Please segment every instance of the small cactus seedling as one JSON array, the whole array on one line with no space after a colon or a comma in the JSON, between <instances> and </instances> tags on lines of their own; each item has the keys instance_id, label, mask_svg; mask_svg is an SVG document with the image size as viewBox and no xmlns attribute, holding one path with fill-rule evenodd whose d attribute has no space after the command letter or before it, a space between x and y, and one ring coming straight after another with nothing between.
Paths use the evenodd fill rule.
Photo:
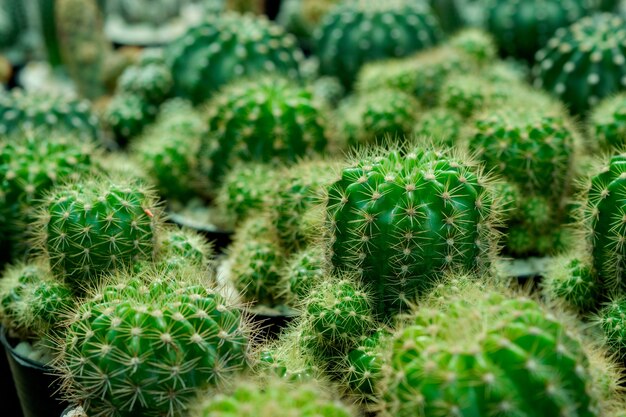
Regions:
<instances>
[{"instance_id":1,"label":"small cactus seedling","mask_svg":"<svg viewBox=\"0 0 626 417\"><path fill-rule=\"evenodd\" d=\"M487 11L486 25L497 41L500 47L506 54L532 62L537 51L545 45L557 29L568 26L587 14L588 8L583 0L488 0L484 6Z\"/></svg>"},{"instance_id":2,"label":"small cactus seedling","mask_svg":"<svg viewBox=\"0 0 626 417\"><path fill-rule=\"evenodd\" d=\"M236 383L229 393L211 393L203 397L199 404L194 406L189 416L194 417L271 417L282 416L315 417L356 417L357 413L351 407L332 397L332 393L323 389L321 384L315 381L297 382L291 382L275 377L258 380L241 380Z\"/></svg>"},{"instance_id":3,"label":"small cactus seedling","mask_svg":"<svg viewBox=\"0 0 626 417\"><path fill-rule=\"evenodd\" d=\"M328 188L327 214L330 227L329 234L330 258L335 269L359 274L363 282L370 289L377 317L383 319L394 313L402 310L419 295L429 290L440 274L449 269L482 269L488 265L496 242L492 228L498 211L493 205L493 197L490 184L477 164L470 160L420 146L409 145L405 148L388 150L376 149L354 159L340 172L340 178Z\"/></svg>"},{"instance_id":4,"label":"small cactus seedling","mask_svg":"<svg viewBox=\"0 0 626 417\"><path fill-rule=\"evenodd\" d=\"M76 182L53 189L42 204L36 238L41 247L49 257L55 274L66 281L76 293L92 285L103 273L122 268L129 267L132 262L144 259L152 259L155 249L156 231L160 226L160 209L156 204L156 198L150 189L131 181L118 181L107 178L100 178Z\"/></svg>"},{"instance_id":5,"label":"small cactus seedling","mask_svg":"<svg viewBox=\"0 0 626 417\"><path fill-rule=\"evenodd\" d=\"M57 371L63 377L65 397L74 402L80 402L89 416L162 416L173 417L181 415L198 390L221 383L228 376L243 368L246 364L248 339L245 321L240 310L230 304L217 292L191 280L147 270L139 275L121 275L116 277L116 283L104 286L82 302L68 324L65 336L59 341Z\"/></svg>"},{"instance_id":6,"label":"small cactus seedling","mask_svg":"<svg viewBox=\"0 0 626 417\"><path fill-rule=\"evenodd\" d=\"M626 144L626 94L619 94L615 96L605 99L593 109L589 119L589 132L592 138L597 140L604 149L617 150L624 148Z\"/></svg>"},{"instance_id":7,"label":"small cactus seedling","mask_svg":"<svg viewBox=\"0 0 626 417\"><path fill-rule=\"evenodd\" d=\"M264 77L259 79L236 82L223 90L209 103L208 124L211 132L204 139L200 153L202 168L211 182L219 183L226 172L238 161L274 162L279 161L293 162L302 157L322 152L329 141L330 132L325 111L309 90L301 87L283 78L273 77Z\"/></svg>"},{"instance_id":8,"label":"small cactus seedling","mask_svg":"<svg viewBox=\"0 0 626 417\"><path fill-rule=\"evenodd\" d=\"M586 313L592 310L597 306L600 295L600 284L597 276L593 268L591 260L586 259L579 256L564 256L554 262L546 273L543 283L543 290L549 300L554 300L562 303L566 306L577 312Z\"/></svg>"},{"instance_id":9,"label":"small cactus seedling","mask_svg":"<svg viewBox=\"0 0 626 417\"><path fill-rule=\"evenodd\" d=\"M545 47L536 54L537 64L534 69L535 85L553 93L566 103L573 114L584 114L600 100L626 88L626 39L625 22L617 15L603 13L583 18L568 28L559 29Z\"/></svg>"},{"instance_id":10,"label":"small cactus seedling","mask_svg":"<svg viewBox=\"0 0 626 417\"><path fill-rule=\"evenodd\" d=\"M315 49L320 61L320 74L337 76L347 89L351 88L359 70L364 63L387 58L402 57L414 52L434 45L441 39L442 33L439 23L426 2L417 3L404 0L391 0L382 2L369 0L341 2L328 12L315 32Z\"/></svg>"},{"instance_id":11,"label":"small cactus seedling","mask_svg":"<svg viewBox=\"0 0 626 417\"><path fill-rule=\"evenodd\" d=\"M299 67L304 55L296 48L296 41L294 37L285 33L283 29L263 17L226 13L209 16L204 23L189 29L187 33L166 47L165 56L173 75L175 94L191 100L196 104L207 100L215 91L233 80L243 77L253 77L258 73L277 72L296 79L299 75Z\"/></svg>"},{"instance_id":12,"label":"small cactus seedling","mask_svg":"<svg viewBox=\"0 0 626 417\"><path fill-rule=\"evenodd\" d=\"M295 253L286 260L284 267L281 272L281 285L285 300L294 307L299 305L306 300L312 290L324 280L325 272L325 258L322 250L316 246L312 246Z\"/></svg>"},{"instance_id":13,"label":"small cactus seedling","mask_svg":"<svg viewBox=\"0 0 626 417\"><path fill-rule=\"evenodd\" d=\"M455 145L460 138L463 125L463 121L462 117L452 110L442 107L438 107L421 113L414 127L413 132L417 137L425 137L430 139L433 143L451 147Z\"/></svg>"}]
</instances>

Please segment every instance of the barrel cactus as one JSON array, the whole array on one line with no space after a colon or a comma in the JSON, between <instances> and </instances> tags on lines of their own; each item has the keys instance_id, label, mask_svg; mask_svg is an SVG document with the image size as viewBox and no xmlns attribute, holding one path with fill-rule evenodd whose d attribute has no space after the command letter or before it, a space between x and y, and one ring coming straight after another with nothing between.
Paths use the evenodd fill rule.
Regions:
<instances>
[{"instance_id":1,"label":"barrel cactus","mask_svg":"<svg viewBox=\"0 0 626 417\"><path fill-rule=\"evenodd\" d=\"M604 100L593 109L589 118L589 132L592 137L598 141L602 148L606 149L617 150L623 148L626 143L626 94L619 94Z\"/></svg>"},{"instance_id":2,"label":"barrel cactus","mask_svg":"<svg viewBox=\"0 0 626 417\"><path fill-rule=\"evenodd\" d=\"M292 162L307 155L314 155L323 151L329 141L330 130L324 108L315 100L313 95L308 89L300 87L281 77L265 77L260 79L237 82L227 87L209 103L208 122L210 131L204 139L200 153L202 168L209 180L215 184L220 183L224 174L238 161L274 162L279 161Z\"/></svg>"},{"instance_id":3,"label":"barrel cactus","mask_svg":"<svg viewBox=\"0 0 626 417\"><path fill-rule=\"evenodd\" d=\"M534 69L535 85L543 88L555 94L569 106L571 112L575 114L584 114L600 100L625 88L626 84L626 33L623 29L626 24L620 17L605 12L582 18L570 27L559 29L545 47L536 54L537 63Z\"/></svg>"},{"instance_id":4,"label":"barrel cactus","mask_svg":"<svg viewBox=\"0 0 626 417\"><path fill-rule=\"evenodd\" d=\"M196 282L148 270L139 275L121 275L116 278L117 283L102 287L82 302L68 324L65 337L60 341L57 371L63 378L66 397L74 402L80 402L88 415L143 416L179 416L196 394L196 390L215 385L245 366L247 359L247 326L241 312L214 290L205 287L202 282Z\"/></svg>"},{"instance_id":5,"label":"barrel cactus","mask_svg":"<svg viewBox=\"0 0 626 417\"><path fill-rule=\"evenodd\" d=\"M461 131L464 125L462 117L452 110L442 107L437 107L421 113L413 129L413 133L417 136L430 138L434 143L451 147L457 143L461 136Z\"/></svg>"},{"instance_id":6,"label":"barrel cactus","mask_svg":"<svg viewBox=\"0 0 626 417\"><path fill-rule=\"evenodd\" d=\"M365 402L376 403L378 394L377 388L383 377L383 368L386 364L386 356L384 352L390 334L388 330L384 329L378 329L374 333L358 343L356 347L349 352L339 366L338 370L343 377L343 383L348 389L350 396L361 402Z\"/></svg>"},{"instance_id":7,"label":"barrel cactus","mask_svg":"<svg viewBox=\"0 0 626 417\"><path fill-rule=\"evenodd\" d=\"M126 144L128 140L140 134L146 126L153 122L158 112L158 107L148 102L141 96L129 93L120 93L115 95L107 105L106 109L103 115L103 121L112 131L118 143L122 145Z\"/></svg>"},{"instance_id":8,"label":"barrel cactus","mask_svg":"<svg viewBox=\"0 0 626 417\"><path fill-rule=\"evenodd\" d=\"M479 270L488 266L495 242L492 225L498 211L494 205L490 183L474 161L421 146L408 146L403 149L377 149L353 159L340 173L340 178L328 188L327 213L332 266L337 270L357 273L372 292L372 302L378 318L384 318L407 307L417 296L427 291L444 271L455 269Z\"/></svg>"},{"instance_id":9,"label":"barrel cactus","mask_svg":"<svg viewBox=\"0 0 626 417\"><path fill-rule=\"evenodd\" d=\"M208 265L212 262L215 255L213 247L202 235L195 231L186 229L171 228L160 233L159 245L158 252L156 256L157 264L161 263L166 266L192 265L200 268Z\"/></svg>"},{"instance_id":10,"label":"barrel cactus","mask_svg":"<svg viewBox=\"0 0 626 417\"><path fill-rule=\"evenodd\" d=\"M599 312L596 319L603 331L606 343L611 351L622 360L626 357L626 328L624 316L626 318L626 301L621 297L605 305Z\"/></svg>"},{"instance_id":11,"label":"barrel cactus","mask_svg":"<svg viewBox=\"0 0 626 417\"><path fill-rule=\"evenodd\" d=\"M281 272L280 284L287 303L294 307L300 305L309 295L312 290L325 279L325 260L323 251L318 246L306 247L300 251L293 254L286 260Z\"/></svg>"},{"instance_id":12,"label":"barrel cactus","mask_svg":"<svg viewBox=\"0 0 626 417\"><path fill-rule=\"evenodd\" d=\"M227 13L209 16L204 23L191 28L182 36L167 47L165 53L166 60L171 70L174 81L174 92L178 95L191 100L196 104L207 100L215 91L231 81L243 77L253 77L258 73L277 72L296 79L299 75L299 65L304 56L296 47L296 41L293 36L285 33L283 29L263 17Z\"/></svg>"},{"instance_id":13,"label":"barrel cactus","mask_svg":"<svg viewBox=\"0 0 626 417\"><path fill-rule=\"evenodd\" d=\"M554 261L545 274L545 278L542 284L544 293L548 299L560 302L569 308L577 312L586 313L597 307L600 300L600 294L601 290L596 272L593 268L591 260L579 255L572 255L568 256L563 256Z\"/></svg>"},{"instance_id":14,"label":"barrel cactus","mask_svg":"<svg viewBox=\"0 0 626 417\"><path fill-rule=\"evenodd\" d=\"M337 76L347 89L351 88L359 70L364 63L380 59L406 56L413 52L435 45L443 35L437 19L426 2L412 2L404 0L391 0L383 2L367 0L342 2L328 12L314 33L314 48L320 60L320 74Z\"/></svg>"}]
</instances>

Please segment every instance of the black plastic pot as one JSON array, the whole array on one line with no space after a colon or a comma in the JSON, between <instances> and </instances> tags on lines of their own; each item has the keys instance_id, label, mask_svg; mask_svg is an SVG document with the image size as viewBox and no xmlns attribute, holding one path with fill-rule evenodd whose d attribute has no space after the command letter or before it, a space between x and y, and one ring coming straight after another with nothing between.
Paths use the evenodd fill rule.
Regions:
<instances>
[{"instance_id":1,"label":"black plastic pot","mask_svg":"<svg viewBox=\"0 0 626 417\"><path fill-rule=\"evenodd\" d=\"M3 345L0 345L0 392L2 392L2 409L10 416L20 417L23 416L18 396L14 384L10 366Z\"/></svg>"},{"instance_id":2,"label":"black plastic pot","mask_svg":"<svg viewBox=\"0 0 626 417\"><path fill-rule=\"evenodd\" d=\"M6 351L6 355L13 378L14 385L21 405L22 413L23 417L47 417L60 415L67 406L67 403L56 398L59 386L49 367L31 360L18 354L14 349L14 344L12 340L7 338L6 330L3 327L0 331L0 341Z\"/></svg>"},{"instance_id":3,"label":"black plastic pot","mask_svg":"<svg viewBox=\"0 0 626 417\"><path fill-rule=\"evenodd\" d=\"M255 333L260 340L265 341L271 340L277 338L280 334L283 328L287 326L292 320L298 316L297 312L286 307L272 309L265 307L252 307L246 311L246 313L256 328Z\"/></svg>"}]
</instances>

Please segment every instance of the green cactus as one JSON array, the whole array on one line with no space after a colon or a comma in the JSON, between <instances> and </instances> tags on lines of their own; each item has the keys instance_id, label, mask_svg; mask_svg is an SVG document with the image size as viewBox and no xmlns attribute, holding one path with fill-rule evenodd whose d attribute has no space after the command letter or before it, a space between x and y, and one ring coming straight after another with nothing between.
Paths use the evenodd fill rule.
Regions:
<instances>
[{"instance_id":1,"label":"green cactus","mask_svg":"<svg viewBox=\"0 0 626 417\"><path fill-rule=\"evenodd\" d=\"M139 58L139 62L135 65L127 67L118 79L117 88L118 93L127 93L140 96L150 104L157 105L166 100L171 93L173 86L173 79L169 68L165 62L160 50L148 50L143 52L143 56Z\"/></svg>"},{"instance_id":2,"label":"green cactus","mask_svg":"<svg viewBox=\"0 0 626 417\"><path fill-rule=\"evenodd\" d=\"M54 273L68 283L74 292L79 292L95 284L100 276L110 271L129 267L133 261L153 258L157 231L161 224L160 211L153 191L133 180L116 180L103 178L85 180L58 187L52 190L43 203L39 215L39 224L35 231L38 243L50 259Z\"/></svg>"},{"instance_id":3,"label":"green cactus","mask_svg":"<svg viewBox=\"0 0 626 417\"><path fill-rule=\"evenodd\" d=\"M386 344L386 339L390 336L389 331L383 329L379 329L370 336L359 342L358 346L350 351L341 364L339 370L343 377L343 384L349 388L351 396L362 402L375 402L377 395L376 389L382 379L386 356L383 350Z\"/></svg>"},{"instance_id":4,"label":"green cactus","mask_svg":"<svg viewBox=\"0 0 626 417\"><path fill-rule=\"evenodd\" d=\"M499 83L489 79L483 75L467 74L457 74L449 77L444 83L441 88L441 105L448 109L455 111L465 119L469 118L480 112L486 108L494 107L504 102L506 98L510 95L510 84Z\"/></svg>"},{"instance_id":5,"label":"green cactus","mask_svg":"<svg viewBox=\"0 0 626 417\"><path fill-rule=\"evenodd\" d=\"M590 11L583 0L488 0L484 6L487 11L486 20L486 25L495 38L502 51L514 57L532 62L537 51L546 45L557 29L568 26L584 16Z\"/></svg>"},{"instance_id":6,"label":"green cactus","mask_svg":"<svg viewBox=\"0 0 626 417\"><path fill-rule=\"evenodd\" d=\"M303 49L310 50L312 46L313 34L315 28L326 14L340 1L338 0L286 0L280 4L281 6L276 20L289 32L295 35Z\"/></svg>"},{"instance_id":7,"label":"green cactus","mask_svg":"<svg viewBox=\"0 0 626 417\"><path fill-rule=\"evenodd\" d=\"M324 390L321 384L314 381L291 383L279 378L275 377L263 379L259 381L247 380L238 381L229 393L213 393L202 398L200 402L188 416L193 417L265 417L278 416L321 417L357 417L357 412L347 405L332 397L332 392Z\"/></svg>"},{"instance_id":8,"label":"green cactus","mask_svg":"<svg viewBox=\"0 0 626 417\"><path fill-rule=\"evenodd\" d=\"M293 254L287 259L281 273L280 284L282 288L283 297L291 306L296 307L306 300L312 290L324 280L325 272L325 260L323 251L319 248L314 246L305 248L300 251Z\"/></svg>"},{"instance_id":9,"label":"green cactus","mask_svg":"<svg viewBox=\"0 0 626 417\"><path fill-rule=\"evenodd\" d=\"M343 101L339 109L344 124L343 129L351 146L381 143L389 138L400 140L411 133L420 109L418 101L408 93L392 89L379 89L372 91L364 92Z\"/></svg>"},{"instance_id":10,"label":"green cactus","mask_svg":"<svg viewBox=\"0 0 626 417\"><path fill-rule=\"evenodd\" d=\"M174 99L163 104L155 123L148 127L141 136L135 139L131 145L131 153L142 167L155 182L160 195L170 200L184 203L196 196L203 183L199 170L198 154L204 126L201 115L187 102L178 99Z\"/></svg>"},{"instance_id":11,"label":"green cactus","mask_svg":"<svg viewBox=\"0 0 626 417\"><path fill-rule=\"evenodd\" d=\"M333 108L337 106L345 94L345 90L343 86L336 77L326 76L320 76L311 82L311 88L315 97L323 101Z\"/></svg>"},{"instance_id":12,"label":"green cactus","mask_svg":"<svg viewBox=\"0 0 626 417\"><path fill-rule=\"evenodd\" d=\"M122 274L115 279L117 283L103 287L81 303L67 328L65 337L60 343L56 367L64 382L64 391L68 400L81 403L87 415L144 416L180 416L197 391L219 383L245 366L247 359L248 335L242 313L215 291L205 287L203 282L184 280L175 275L148 270L138 275Z\"/></svg>"},{"instance_id":13,"label":"green cactus","mask_svg":"<svg viewBox=\"0 0 626 417\"><path fill-rule=\"evenodd\" d=\"M76 300L73 293L68 286L58 280L52 279L52 275L49 272L40 282L29 285L23 295L23 300L20 313L26 327L30 329L33 334L41 338L48 338L52 337L62 328L65 315L69 314L76 306Z\"/></svg>"},{"instance_id":14,"label":"green cactus","mask_svg":"<svg viewBox=\"0 0 626 417\"><path fill-rule=\"evenodd\" d=\"M215 253L212 244L206 241L205 237L195 231L184 229L172 228L160 233L159 249L156 258L157 262L166 265L164 266L182 264L187 266L192 265L200 268L209 265L213 260Z\"/></svg>"},{"instance_id":15,"label":"green cactus","mask_svg":"<svg viewBox=\"0 0 626 417\"><path fill-rule=\"evenodd\" d=\"M308 381L314 379L320 380L324 378L323 373L313 355L304 348L302 341L303 337L297 328L291 328L282 332L279 338L271 341L261 347L255 355L254 372L261 377L265 377L272 374L289 381Z\"/></svg>"},{"instance_id":16,"label":"green cactus","mask_svg":"<svg viewBox=\"0 0 626 417\"><path fill-rule=\"evenodd\" d=\"M95 147L89 142L84 142L73 137L52 133L49 137L46 129L23 132L16 131L14 135L0 138L0 236L4 244L11 245L15 256L20 256L29 251L27 238L34 221L36 211L40 201L51 188L67 181L75 180L94 171L93 159L96 154Z\"/></svg>"},{"instance_id":17,"label":"green cactus","mask_svg":"<svg viewBox=\"0 0 626 417\"><path fill-rule=\"evenodd\" d=\"M568 28L559 29L545 47L536 54L537 63L533 71L535 85L553 93L566 103L572 113L583 114L602 99L624 89L626 85L626 31L622 30L626 23L619 17L613 14L601 13L583 18Z\"/></svg>"},{"instance_id":18,"label":"green cactus","mask_svg":"<svg viewBox=\"0 0 626 417\"><path fill-rule=\"evenodd\" d=\"M596 319L603 331L605 340L611 352L615 354L622 361L626 356L626 328L624 316L626 318L626 301L620 297L604 306L599 312Z\"/></svg>"},{"instance_id":19,"label":"green cactus","mask_svg":"<svg viewBox=\"0 0 626 417\"><path fill-rule=\"evenodd\" d=\"M626 144L626 94L619 94L604 100L593 109L589 118L589 132L592 137L595 138L604 149L619 150L623 148Z\"/></svg>"},{"instance_id":20,"label":"green cactus","mask_svg":"<svg viewBox=\"0 0 626 417\"><path fill-rule=\"evenodd\" d=\"M544 293L549 300L553 300L564 303L564 305L577 312L586 313L594 309L597 305L600 298L600 287L597 276L593 268L591 260L574 255L560 257L551 264L542 284Z\"/></svg>"},{"instance_id":21,"label":"green cactus","mask_svg":"<svg viewBox=\"0 0 626 417\"><path fill-rule=\"evenodd\" d=\"M468 28L457 32L454 36L449 39L448 44L453 48L463 52L473 59L478 63L482 65L492 63L497 60L497 47L494 39L489 33L479 29L473 28Z\"/></svg>"},{"instance_id":22,"label":"green cactus","mask_svg":"<svg viewBox=\"0 0 626 417\"><path fill-rule=\"evenodd\" d=\"M382 2L365 0L344 2L340 3L326 14L320 25L316 28L314 36L315 51L320 60L320 74L337 76L347 89L351 89L359 69L367 62L382 59L406 56L413 52L435 45L443 35L439 23L426 2L417 3L404 0L393 0Z\"/></svg>"},{"instance_id":23,"label":"green cactus","mask_svg":"<svg viewBox=\"0 0 626 417\"><path fill-rule=\"evenodd\" d=\"M269 164L251 163L244 163L242 162L237 164L226 174L217 194L216 199L216 205L225 218L232 224L236 225L241 224L248 216L257 214L263 209L267 202L271 191L274 187L274 183L277 179L276 172Z\"/></svg>"},{"instance_id":24,"label":"green cactus","mask_svg":"<svg viewBox=\"0 0 626 417\"><path fill-rule=\"evenodd\" d=\"M7 52L24 45L23 44L25 36L28 30L28 21L27 8L22 1L4 0L0 2L0 51Z\"/></svg>"},{"instance_id":25,"label":"green cactus","mask_svg":"<svg viewBox=\"0 0 626 417\"><path fill-rule=\"evenodd\" d=\"M138 95L127 93L121 93L115 95L107 105L106 109L103 115L103 121L112 131L115 136L117 141L122 145L126 144L128 140L141 134L145 127L153 122L158 112L157 106L151 104Z\"/></svg>"},{"instance_id":26,"label":"green cactus","mask_svg":"<svg viewBox=\"0 0 626 417\"><path fill-rule=\"evenodd\" d=\"M450 147L454 146L459 140L461 136L461 131L463 127L463 119L456 112L443 107L439 107L421 112L413 129L413 133L418 137L426 137L431 139L433 143Z\"/></svg>"},{"instance_id":27,"label":"green cactus","mask_svg":"<svg viewBox=\"0 0 626 417\"><path fill-rule=\"evenodd\" d=\"M24 129L40 129L48 131L55 130L71 134L86 140L96 139L100 136L98 119L92 111L91 105L88 101L68 98L64 96L47 93L25 92L20 89L14 89L7 93L0 92L0 134L9 134Z\"/></svg>"},{"instance_id":28,"label":"green cactus","mask_svg":"<svg viewBox=\"0 0 626 417\"><path fill-rule=\"evenodd\" d=\"M188 32L166 48L165 55L174 79L174 90L177 95L187 98L197 104L206 100L218 89L232 81L244 77L253 77L259 73L274 72L284 74L292 78L298 78L300 63L303 59L303 55L296 47L296 42L294 37L284 33L283 29L264 18L232 13L226 13L207 17L205 22L188 30Z\"/></svg>"},{"instance_id":29,"label":"green cactus","mask_svg":"<svg viewBox=\"0 0 626 417\"><path fill-rule=\"evenodd\" d=\"M340 179L328 188L327 214L330 225L329 235L332 264L336 270L357 272L366 286L370 288L377 317L383 319L394 313L402 310L418 296L429 290L437 278L446 270L465 269L482 269L488 265L496 242L492 229L498 210L493 205L493 196L488 180L482 173L480 166L468 159L418 146L410 146L403 149L382 150L377 149L354 159L341 172Z\"/></svg>"},{"instance_id":30,"label":"green cactus","mask_svg":"<svg viewBox=\"0 0 626 417\"><path fill-rule=\"evenodd\" d=\"M293 162L302 157L322 152L329 141L330 131L325 110L308 89L300 87L283 78L265 77L261 79L239 82L227 87L216 96L209 105L208 124L211 132L203 141L200 156L203 170L211 182L219 184L223 176L237 161L248 161L269 162L280 161Z\"/></svg>"},{"instance_id":31,"label":"green cactus","mask_svg":"<svg viewBox=\"0 0 626 417\"><path fill-rule=\"evenodd\" d=\"M452 294L440 289L438 297L417 311L409 324L400 330L393 339L388 372L381 390L384 394L384 416L438 416L449 415L466 416L489 415L495 413L522 416L590 416L603 415L616 399L604 397L598 379L603 377L593 364L584 341L563 317L558 317L533 300L518 296L511 298L497 290L492 290L479 286L467 286Z\"/></svg>"}]
</instances>

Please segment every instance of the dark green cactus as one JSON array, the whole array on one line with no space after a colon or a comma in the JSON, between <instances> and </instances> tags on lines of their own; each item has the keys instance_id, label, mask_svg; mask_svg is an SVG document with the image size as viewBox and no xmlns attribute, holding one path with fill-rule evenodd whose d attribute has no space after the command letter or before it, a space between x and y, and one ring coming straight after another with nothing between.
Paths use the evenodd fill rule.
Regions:
<instances>
[{"instance_id":1,"label":"dark green cactus","mask_svg":"<svg viewBox=\"0 0 626 417\"><path fill-rule=\"evenodd\" d=\"M604 333L606 343L611 351L622 361L626 356L626 325L625 321L626 313L626 302L622 297L609 303L602 308L598 314L597 320Z\"/></svg>"},{"instance_id":2,"label":"dark green cactus","mask_svg":"<svg viewBox=\"0 0 626 417\"><path fill-rule=\"evenodd\" d=\"M383 318L404 309L419 295L428 291L443 271L458 269L483 269L489 262L495 241L492 235L492 224L498 211L493 205L492 191L479 166L472 161L422 147L407 147L406 149L386 151L378 149L353 160L342 170L340 179L328 188L327 212L329 224L331 260L336 270L357 272L371 291L377 317Z\"/></svg>"},{"instance_id":3,"label":"dark green cactus","mask_svg":"<svg viewBox=\"0 0 626 417\"><path fill-rule=\"evenodd\" d=\"M375 402L377 393L377 387L380 383L383 377L383 370L386 360L386 355L383 350L386 346L386 340L390 335L388 331L384 329L379 329L370 336L359 342L357 347L350 351L340 366L339 370L343 377L343 382L349 389L350 395L361 401Z\"/></svg>"},{"instance_id":4,"label":"dark green cactus","mask_svg":"<svg viewBox=\"0 0 626 417\"><path fill-rule=\"evenodd\" d=\"M443 35L437 19L426 2L417 3L404 0L391 0L386 2L368 1L352 1L340 3L328 12L315 32L315 51L320 60L320 74L337 76L347 89L351 88L359 70L364 63L382 59L406 56L413 52L435 45Z\"/></svg>"},{"instance_id":5,"label":"dark green cactus","mask_svg":"<svg viewBox=\"0 0 626 417\"><path fill-rule=\"evenodd\" d=\"M463 126L463 119L456 112L443 107L440 107L425 111L419 114L418 119L414 127L413 133L418 137L426 137L431 139L433 143L453 147L461 137L461 130Z\"/></svg>"},{"instance_id":6,"label":"dark green cactus","mask_svg":"<svg viewBox=\"0 0 626 417\"><path fill-rule=\"evenodd\" d=\"M165 231L160 234L159 250L156 257L157 263L166 266L192 265L199 268L207 266L212 262L215 255L213 247L204 236L192 230L172 228Z\"/></svg>"},{"instance_id":7,"label":"dark green cactus","mask_svg":"<svg viewBox=\"0 0 626 417\"><path fill-rule=\"evenodd\" d=\"M545 47L536 54L537 64L534 69L535 85L553 93L566 103L572 113L583 114L602 99L624 89L626 85L626 33L623 29L626 24L620 17L612 14L602 13L583 18L568 28L559 29Z\"/></svg>"},{"instance_id":8,"label":"dark green cactus","mask_svg":"<svg viewBox=\"0 0 626 417\"><path fill-rule=\"evenodd\" d=\"M174 275L148 270L139 275L122 274L116 278L117 283L103 287L81 303L68 326L65 337L59 347L57 371L63 378L66 397L72 401L80 402L88 415L143 416L180 416L199 390L217 384L246 365L248 339L245 321L240 310L232 306L219 293L205 287L203 282L183 280Z\"/></svg>"},{"instance_id":9,"label":"dark green cactus","mask_svg":"<svg viewBox=\"0 0 626 417\"><path fill-rule=\"evenodd\" d=\"M589 119L589 132L592 137L597 140L604 149L619 150L623 148L626 144L626 94L620 94L606 99L592 109Z\"/></svg>"},{"instance_id":10,"label":"dark green cactus","mask_svg":"<svg viewBox=\"0 0 626 417\"><path fill-rule=\"evenodd\" d=\"M160 50L146 50L143 54L138 63L125 69L118 80L117 87L118 93L126 93L138 95L144 99L149 103L157 105L166 100L171 93L173 86L173 80L172 75L164 59Z\"/></svg>"},{"instance_id":11,"label":"dark green cactus","mask_svg":"<svg viewBox=\"0 0 626 417\"><path fill-rule=\"evenodd\" d=\"M304 302L314 288L324 280L325 272L325 260L323 252L320 248L314 246L295 253L287 259L281 273L281 279L280 281L285 300L294 308Z\"/></svg>"},{"instance_id":12,"label":"dark green cactus","mask_svg":"<svg viewBox=\"0 0 626 417\"><path fill-rule=\"evenodd\" d=\"M42 338L51 337L62 328L65 315L69 314L76 306L76 300L73 293L67 285L53 278L49 272L40 282L28 286L23 296L23 304L20 313L25 324L35 336Z\"/></svg>"},{"instance_id":13,"label":"dark green cactus","mask_svg":"<svg viewBox=\"0 0 626 417\"><path fill-rule=\"evenodd\" d=\"M107 105L103 118L104 123L111 129L119 143L123 145L130 139L140 134L146 126L153 122L158 112L158 107L146 101L145 99L138 95L127 93L121 93L115 95Z\"/></svg>"},{"instance_id":14,"label":"dark green cactus","mask_svg":"<svg viewBox=\"0 0 626 417\"><path fill-rule=\"evenodd\" d=\"M208 124L211 132L205 137L200 153L202 168L211 182L219 183L226 172L238 161L248 161L269 162L280 161L293 162L302 157L323 152L329 140L330 131L325 110L309 90L298 86L283 78L271 77L235 83L227 87L209 103Z\"/></svg>"},{"instance_id":15,"label":"dark green cactus","mask_svg":"<svg viewBox=\"0 0 626 417\"><path fill-rule=\"evenodd\" d=\"M227 13L207 17L205 22L188 30L186 34L170 44L166 49L165 55L174 79L174 90L177 95L190 99L196 104L205 101L218 89L232 81L244 77L253 77L258 73L275 72L287 75L292 78L298 78L300 61L304 58L302 54L296 47L296 41L294 37L285 33L283 29L262 17Z\"/></svg>"},{"instance_id":16,"label":"dark green cactus","mask_svg":"<svg viewBox=\"0 0 626 417\"><path fill-rule=\"evenodd\" d=\"M601 287L596 273L593 268L591 260L578 256L564 256L554 261L546 273L542 284L544 292L549 299L561 302L570 308L577 312L586 313L594 309L597 305L600 298Z\"/></svg>"},{"instance_id":17,"label":"dark green cactus","mask_svg":"<svg viewBox=\"0 0 626 417\"><path fill-rule=\"evenodd\" d=\"M468 28L457 32L447 43L453 48L463 52L473 59L478 63L482 65L492 63L497 60L497 47L494 39L489 33L479 29L473 28Z\"/></svg>"}]
</instances>

